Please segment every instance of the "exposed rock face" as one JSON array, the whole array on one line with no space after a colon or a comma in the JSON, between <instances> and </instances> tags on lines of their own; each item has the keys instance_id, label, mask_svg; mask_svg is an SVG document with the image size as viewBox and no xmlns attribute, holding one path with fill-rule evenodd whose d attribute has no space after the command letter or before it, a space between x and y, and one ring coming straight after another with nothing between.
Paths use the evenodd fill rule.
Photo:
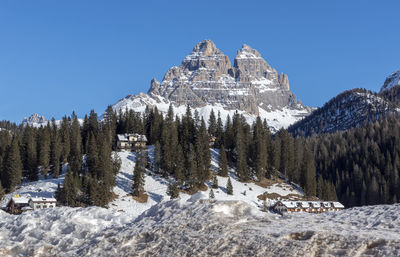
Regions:
<instances>
[{"instance_id":1,"label":"exposed rock face","mask_svg":"<svg viewBox=\"0 0 400 257\"><path fill-rule=\"evenodd\" d=\"M161 96L179 106L188 104L195 109L209 104L213 105L218 104L229 110L241 110L253 115L258 115L261 108L266 111L271 111L280 110L284 108L304 110L307 115L310 110L297 101L295 95L290 92L288 78L284 73L280 74L274 69L263 59L258 51L253 49L249 46L245 45L238 52L232 68L228 57L219 50L212 41L206 40L197 44L193 49L192 53L185 58L179 67L172 67L165 75L161 83L153 79L148 93L152 96Z\"/></svg>"},{"instance_id":2,"label":"exposed rock face","mask_svg":"<svg viewBox=\"0 0 400 257\"><path fill-rule=\"evenodd\" d=\"M288 76L282 73L278 74L261 56L259 52L246 45L239 50L232 66L228 56L218 49L212 41L206 40L197 44L192 51L182 62L179 66L175 66L169 69L161 82L153 78L147 94L129 95L112 106L115 111L130 109L139 112L145 112L146 106L157 107L160 112L167 113L170 103L174 109L175 114L179 116L185 113L185 105L189 105L193 111L197 111L207 122L212 110L220 115L224 123L228 115L233 116L237 110L250 123L254 122L258 115L266 120L272 131L276 131L283 127L287 127L310 113L311 109L298 102L294 94L290 92Z\"/></svg>"},{"instance_id":3,"label":"exposed rock face","mask_svg":"<svg viewBox=\"0 0 400 257\"><path fill-rule=\"evenodd\" d=\"M382 92L386 90L389 90L394 87L400 85L400 70L393 72L390 76L386 78L386 79L383 86L381 88L380 92Z\"/></svg>"},{"instance_id":4,"label":"exposed rock face","mask_svg":"<svg viewBox=\"0 0 400 257\"><path fill-rule=\"evenodd\" d=\"M47 125L48 121L44 118L46 117L40 115L36 113L34 113L29 117L25 117L22 123L22 124L27 125L35 126L36 125L43 125L43 126Z\"/></svg>"}]
</instances>

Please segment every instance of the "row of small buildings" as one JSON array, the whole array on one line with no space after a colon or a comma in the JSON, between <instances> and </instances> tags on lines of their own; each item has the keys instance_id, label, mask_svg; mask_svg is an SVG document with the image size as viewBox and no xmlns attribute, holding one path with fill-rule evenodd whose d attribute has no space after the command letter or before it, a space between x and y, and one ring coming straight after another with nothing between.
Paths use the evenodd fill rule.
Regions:
<instances>
[{"instance_id":1,"label":"row of small buildings","mask_svg":"<svg viewBox=\"0 0 400 257\"><path fill-rule=\"evenodd\" d=\"M344 207L340 202L328 201L278 201L270 208L274 211L281 214L287 212L298 212L319 213L333 211L339 211L344 209Z\"/></svg>"},{"instance_id":2,"label":"row of small buildings","mask_svg":"<svg viewBox=\"0 0 400 257\"><path fill-rule=\"evenodd\" d=\"M55 208L58 201L54 198L34 197L27 196L15 195L9 200L9 201L6 206L5 211L6 211L12 214L19 214L26 211L36 210L50 208Z\"/></svg>"}]
</instances>

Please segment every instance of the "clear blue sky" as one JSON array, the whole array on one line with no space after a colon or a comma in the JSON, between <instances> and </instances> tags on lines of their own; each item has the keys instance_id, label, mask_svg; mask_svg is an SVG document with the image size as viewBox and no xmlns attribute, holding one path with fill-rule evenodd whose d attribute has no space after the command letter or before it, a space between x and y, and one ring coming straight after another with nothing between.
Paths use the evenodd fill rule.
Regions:
<instances>
[{"instance_id":1,"label":"clear blue sky","mask_svg":"<svg viewBox=\"0 0 400 257\"><path fill-rule=\"evenodd\" d=\"M400 69L400 22L399 17L400 1L281 1L121 1L25 0L2 0L0 6L0 118L19 122L34 112L57 119L75 110L80 117L92 109L101 114L107 106L130 94L146 92L153 76L160 80L171 66L180 64L196 43L204 39L211 39L232 61L237 51L244 42L258 50L271 66L288 75L292 91L308 106L319 106L344 90L360 86L377 92L390 72Z\"/></svg>"}]
</instances>

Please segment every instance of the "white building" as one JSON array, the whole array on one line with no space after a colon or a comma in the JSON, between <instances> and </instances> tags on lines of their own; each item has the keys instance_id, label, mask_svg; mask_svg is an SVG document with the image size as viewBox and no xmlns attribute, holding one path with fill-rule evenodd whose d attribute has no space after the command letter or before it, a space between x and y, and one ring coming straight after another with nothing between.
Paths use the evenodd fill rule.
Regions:
<instances>
[{"instance_id":1,"label":"white building","mask_svg":"<svg viewBox=\"0 0 400 257\"><path fill-rule=\"evenodd\" d=\"M31 198L29 201L29 206L34 210L50 208L55 208L56 206L57 200L54 198Z\"/></svg>"}]
</instances>

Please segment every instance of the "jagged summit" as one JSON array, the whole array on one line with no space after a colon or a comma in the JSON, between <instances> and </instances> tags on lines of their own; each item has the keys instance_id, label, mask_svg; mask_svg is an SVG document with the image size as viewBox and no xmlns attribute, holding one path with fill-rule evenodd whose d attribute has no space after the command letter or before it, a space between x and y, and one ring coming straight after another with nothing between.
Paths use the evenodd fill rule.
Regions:
<instances>
[{"instance_id":1,"label":"jagged summit","mask_svg":"<svg viewBox=\"0 0 400 257\"><path fill-rule=\"evenodd\" d=\"M382 92L386 90L389 90L394 87L400 85L400 70L398 70L394 72L388 77L386 79L383 86L381 88L380 92Z\"/></svg>"},{"instance_id":2,"label":"jagged summit","mask_svg":"<svg viewBox=\"0 0 400 257\"><path fill-rule=\"evenodd\" d=\"M240 111L249 116L255 117L258 115L269 120L274 128L286 127L293 122L310 113L310 109L296 100L296 96L289 90L289 81L286 74L280 74L263 59L258 51L244 44L235 57L233 67L227 56L210 40L205 40L198 43L189 55L187 55L179 66L174 66L169 69L161 82L152 78L148 96L158 103L163 102L167 104L171 103L177 108L188 104L195 109L219 107L228 112ZM136 98L138 102L147 102L145 100ZM121 104L116 105L120 109ZM141 105L136 102L135 106ZM127 98L122 100L126 102Z\"/></svg>"},{"instance_id":3,"label":"jagged summit","mask_svg":"<svg viewBox=\"0 0 400 257\"><path fill-rule=\"evenodd\" d=\"M45 117L40 115L36 113L34 113L29 117L25 117L22 122L22 124L27 125L34 126L47 125L48 122Z\"/></svg>"}]
</instances>

